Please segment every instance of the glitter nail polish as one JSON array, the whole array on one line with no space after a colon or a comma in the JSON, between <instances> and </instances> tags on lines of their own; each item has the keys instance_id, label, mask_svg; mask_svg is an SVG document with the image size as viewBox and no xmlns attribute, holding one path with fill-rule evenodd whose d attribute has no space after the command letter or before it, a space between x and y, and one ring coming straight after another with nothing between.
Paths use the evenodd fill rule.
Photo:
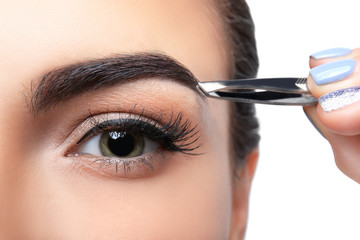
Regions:
<instances>
[{"instance_id":1,"label":"glitter nail polish","mask_svg":"<svg viewBox=\"0 0 360 240\"><path fill-rule=\"evenodd\" d=\"M360 86L355 86L357 87L352 87L344 89L337 90L335 91L325 95L319 98L319 102L324 111L328 112L343 108L352 104L356 102L360 101Z\"/></svg>"}]
</instances>

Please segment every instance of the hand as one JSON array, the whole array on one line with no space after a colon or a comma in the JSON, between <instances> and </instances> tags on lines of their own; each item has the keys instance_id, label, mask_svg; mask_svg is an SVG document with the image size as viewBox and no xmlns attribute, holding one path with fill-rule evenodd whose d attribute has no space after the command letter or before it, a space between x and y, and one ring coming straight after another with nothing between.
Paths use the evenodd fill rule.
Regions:
<instances>
[{"instance_id":1,"label":"hand","mask_svg":"<svg viewBox=\"0 0 360 240\"><path fill-rule=\"evenodd\" d=\"M305 107L304 110L331 145L338 168L345 174L360 184L360 70L360 49L351 50L349 49L331 49L314 54L310 58L310 74L308 78L308 87L310 91L315 97L319 99L319 103L315 106Z\"/></svg>"}]
</instances>

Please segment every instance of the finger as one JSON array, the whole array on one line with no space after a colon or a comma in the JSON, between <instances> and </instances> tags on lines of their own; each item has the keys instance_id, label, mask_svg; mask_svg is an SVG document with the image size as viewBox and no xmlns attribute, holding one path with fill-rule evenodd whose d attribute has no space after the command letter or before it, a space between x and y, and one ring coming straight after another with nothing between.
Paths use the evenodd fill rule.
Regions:
<instances>
[{"instance_id":1,"label":"finger","mask_svg":"<svg viewBox=\"0 0 360 240\"><path fill-rule=\"evenodd\" d=\"M328 139L332 147L336 163L338 168L345 174L360 184L360 146L359 148L360 140L360 135L352 136L345 136L333 134Z\"/></svg>"},{"instance_id":2,"label":"finger","mask_svg":"<svg viewBox=\"0 0 360 240\"><path fill-rule=\"evenodd\" d=\"M345 136L335 133L330 130L318 119L317 114L317 106L309 106L304 108L304 110L316 129L329 141L333 150L335 161L337 166L343 173L357 182L360 183L360 135L350 136Z\"/></svg>"},{"instance_id":3,"label":"finger","mask_svg":"<svg viewBox=\"0 0 360 240\"><path fill-rule=\"evenodd\" d=\"M338 107L330 110L320 104L316 106L304 107L306 113L316 127L330 143L333 149L335 160L338 167L342 172L360 184L360 124L358 120L360 116L360 105L356 98L356 94L348 96L351 101L347 102L346 98L341 98L342 91L351 88L355 88L360 86L360 76L359 66L360 50L356 49L345 54L336 56L319 58L311 57L309 65L313 68L333 62L346 59L352 59L356 62L352 71L346 76L331 82L325 83L318 83L311 73L308 79L308 85L309 89L313 95L320 99L325 96L332 96L331 94L335 92L334 96L340 96L339 98L334 97L328 101L335 101L333 104ZM330 68L324 67L323 71L327 69L332 69L335 67Z\"/></svg>"},{"instance_id":4,"label":"finger","mask_svg":"<svg viewBox=\"0 0 360 240\"><path fill-rule=\"evenodd\" d=\"M310 56L310 68L313 68L320 65L328 62L332 60L338 60L352 57L355 55L357 50L354 50L346 48L334 48L315 53Z\"/></svg>"},{"instance_id":5,"label":"finger","mask_svg":"<svg viewBox=\"0 0 360 240\"><path fill-rule=\"evenodd\" d=\"M342 135L355 135L360 134L360 121L357 120L360 116L360 49L355 49L349 54L345 56L317 59L311 57L310 64L315 67L311 69L308 79L308 87L310 91L315 97L319 99L319 103L317 107L317 116L321 123L328 129L335 133Z\"/></svg>"}]
</instances>

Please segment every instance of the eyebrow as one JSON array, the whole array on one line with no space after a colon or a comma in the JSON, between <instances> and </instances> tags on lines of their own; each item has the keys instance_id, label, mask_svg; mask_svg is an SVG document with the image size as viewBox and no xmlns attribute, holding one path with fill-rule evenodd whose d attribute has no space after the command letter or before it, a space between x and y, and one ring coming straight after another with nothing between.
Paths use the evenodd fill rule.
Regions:
<instances>
[{"instance_id":1,"label":"eyebrow","mask_svg":"<svg viewBox=\"0 0 360 240\"><path fill-rule=\"evenodd\" d=\"M129 54L119 55L112 57L97 59L69 65L50 71L44 75L36 87L32 87L31 96L31 110L35 115L42 111L47 111L59 104L77 96L90 92L109 87L132 80L153 78L156 77L174 80L189 87L201 95L197 88L198 81L191 72L191 71L174 59L167 55L156 53L138 53L134 54Z\"/></svg>"}]
</instances>

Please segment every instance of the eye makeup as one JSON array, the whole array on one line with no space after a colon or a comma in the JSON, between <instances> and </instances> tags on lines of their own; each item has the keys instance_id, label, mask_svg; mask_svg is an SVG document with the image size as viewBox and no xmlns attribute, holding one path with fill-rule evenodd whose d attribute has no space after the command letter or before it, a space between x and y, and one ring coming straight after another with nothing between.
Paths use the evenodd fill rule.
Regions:
<instances>
[{"instance_id":1,"label":"eye makeup","mask_svg":"<svg viewBox=\"0 0 360 240\"><path fill-rule=\"evenodd\" d=\"M165 164L167 157L171 154L179 153L193 155L198 154L196 150L201 146L198 144L199 136L199 130L197 130L197 125L193 126L190 120L185 118L182 112L176 114L172 113L165 121L165 114L160 114L156 117L150 115L146 117L146 110L145 109L138 115L131 113L109 113L97 115L91 115L83 122L81 129L87 129L78 131L77 135L81 136L75 145L67 155L67 157L71 157L81 164L83 168L95 170L104 174L121 177L132 178L139 178L149 176L153 174Z\"/></svg>"}]
</instances>

